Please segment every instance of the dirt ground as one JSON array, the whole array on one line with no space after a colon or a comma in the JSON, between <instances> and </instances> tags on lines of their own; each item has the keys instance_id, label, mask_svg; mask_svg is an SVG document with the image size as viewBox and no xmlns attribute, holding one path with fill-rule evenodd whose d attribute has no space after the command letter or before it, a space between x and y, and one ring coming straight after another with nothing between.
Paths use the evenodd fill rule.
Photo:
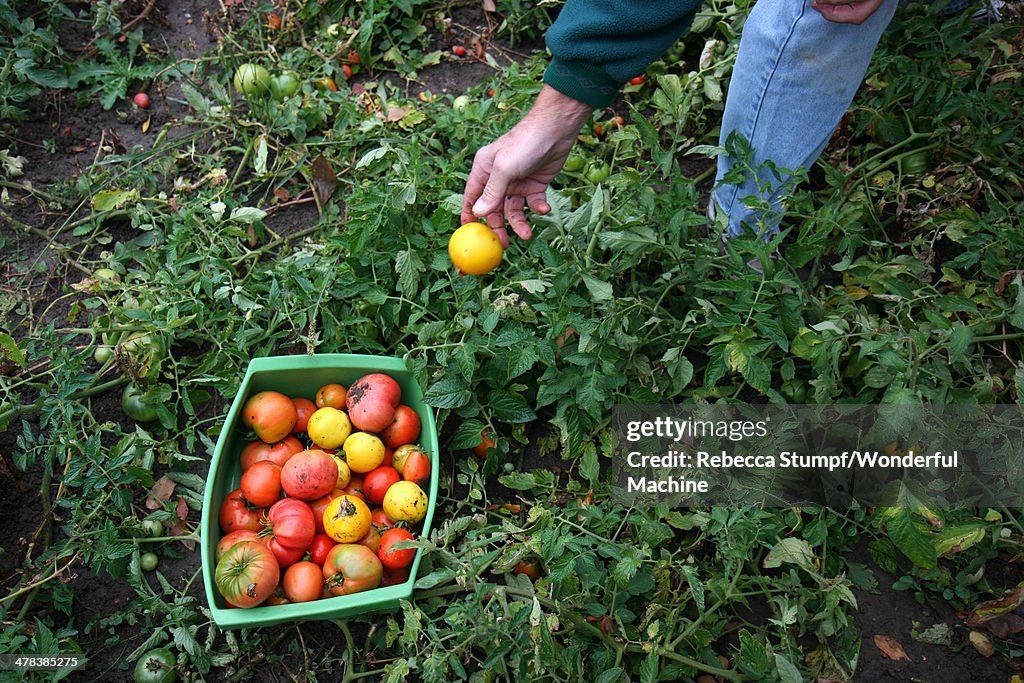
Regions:
<instances>
[{"instance_id":1,"label":"dirt ground","mask_svg":"<svg viewBox=\"0 0 1024 683\"><path fill-rule=\"evenodd\" d=\"M870 683L917 681L932 683L1006 682L1013 673L1005 661L984 658L970 646L962 619L943 603L919 605L911 593L891 589L894 578L875 567L862 551L853 558L871 567L879 583L876 591L857 590L856 626L861 637L861 653L855 680ZM28 159L25 179L44 191L53 180L72 177L88 167L104 152L149 145L165 122L177 120L186 113L171 91L153 94L152 123L148 133L141 132L139 117L123 107L105 112L95 104L76 110L71 99L34 101L36 115L24 122L4 144ZM80 633L78 641L92 658L89 668L73 677L80 680L129 680L131 672L118 670L124 658L147 635L128 625L103 622L135 596L133 590L122 580L80 569L70 583L75 595L74 622ZM5 492L0 498L0 585L10 586L43 515L40 495L41 465L22 473L0 467L0 484ZM158 0L146 19L149 40L183 59L207 53L215 44L209 18L222 11L222 5L212 0ZM18 232L16 254L5 254L5 261L37 261L46 264L36 281L37 308L31 313L39 315L76 275L55 271L51 255L61 247L34 235ZM423 72L423 83L406 83L407 92L461 93L494 72L483 62L468 60L458 64L447 62ZM49 227L66 217L49 213L49 209L30 195L11 190L11 215L28 226ZM172 582L183 584L199 567L199 553L184 551L180 560L162 560L161 569ZM455 31L465 39L488 30L485 14L476 8L463 7L454 17ZM950 625L955 635L953 648L922 644L909 633L939 623ZM313 208L307 206L274 215L274 229L281 232L307 225ZM884 658L873 640L878 634L892 637L905 648L909 661L894 661ZM95 408L110 419L124 419L113 392L95 399ZM330 641L332 624L302 624L301 631L316 640ZM532 46L500 47L495 53L500 65L522 57ZM0 455L8 457L17 449L17 428L0 434ZM301 666L301 654L285 655L284 667L296 672ZM202 602L206 600L201 581L193 581L188 592ZM56 318L66 313L67 302L46 312ZM256 677L277 681L278 674L267 672ZM62 37L70 45L84 36L68 35ZM1009 586L1022 577L1002 576ZM54 152L48 151L45 140L55 140ZM202 464L195 472L205 475ZM438 43L450 41L438 35ZM279 626L274 631L295 627Z\"/></svg>"}]
</instances>

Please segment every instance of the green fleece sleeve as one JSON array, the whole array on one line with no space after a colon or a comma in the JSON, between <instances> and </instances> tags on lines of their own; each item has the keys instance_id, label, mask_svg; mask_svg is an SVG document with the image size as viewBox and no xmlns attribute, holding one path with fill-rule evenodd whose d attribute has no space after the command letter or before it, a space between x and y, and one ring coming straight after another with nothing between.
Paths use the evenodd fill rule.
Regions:
<instances>
[{"instance_id":1,"label":"green fleece sleeve","mask_svg":"<svg viewBox=\"0 0 1024 683\"><path fill-rule=\"evenodd\" d=\"M544 82L566 95L596 108L607 106L614 100L622 84L640 74L688 29L701 4L701 0L567 0L558 17L547 33L546 39L553 58L544 75Z\"/></svg>"}]
</instances>

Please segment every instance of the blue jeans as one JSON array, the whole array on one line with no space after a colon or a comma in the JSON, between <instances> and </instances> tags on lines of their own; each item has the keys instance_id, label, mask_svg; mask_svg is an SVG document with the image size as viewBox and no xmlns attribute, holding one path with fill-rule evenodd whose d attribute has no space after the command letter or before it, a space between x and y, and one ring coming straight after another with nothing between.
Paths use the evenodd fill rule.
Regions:
<instances>
[{"instance_id":1,"label":"blue jeans","mask_svg":"<svg viewBox=\"0 0 1024 683\"><path fill-rule=\"evenodd\" d=\"M899 0L888 0L862 25L831 23L810 7L810 0L758 0L745 23L723 115L721 139L723 146L733 130L749 141L753 151L752 165L755 169L768 159L781 169L809 168L821 153L860 86L881 35L892 18ZM775 231L781 207L777 194L781 185L790 178L763 171L737 185L718 185L713 195L719 212L728 217L727 235L733 238L749 229L764 235ZM774 208L767 215L746 206L743 199L754 196ZM718 178L719 182L736 160L728 155L718 157Z\"/></svg>"}]
</instances>

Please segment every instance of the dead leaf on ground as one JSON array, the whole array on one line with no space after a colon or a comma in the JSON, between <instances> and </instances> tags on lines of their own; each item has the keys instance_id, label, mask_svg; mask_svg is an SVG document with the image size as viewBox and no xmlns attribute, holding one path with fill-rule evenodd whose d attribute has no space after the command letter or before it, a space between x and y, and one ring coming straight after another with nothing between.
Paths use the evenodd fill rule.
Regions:
<instances>
[{"instance_id":1,"label":"dead leaf on ground","mask_svg":"<svg viewBox=\"0 0 1024 683\"><path fill-rule=\"evenodd\" d=\"M186 524L188 513L188 508L186 500L183 496L179 496L176 508L176 514L177 518L171 528L171 535L178 536L185 536L189 534ZM195 546L194 541L182 539L182 543L190 550L194 550Z\"/></svg>"},{"instance_id":2,"label":"dead leaf on ground","mask_svg":"<svg viewBox=\"0 0 1024 683\"><path fill-rule=\"evenodd\" d=\"M382 111L377 111L375 115L378 119L384 120L390 123L399 121L409 113L409 110L401 107L389 107L386 114Z\"/></svg>"},{"instance_id":3,"label":"dead leaf on ground","mask_svg":"<svg viewBox=\"0 0 1024 683\"><path fill-rule=\"evenodd\" d=\"M175 489L176 483L165 475L156 481L146 498L146 507L151 510L162 508L164 501L169 500Z\"/></svg>"},{"instance_id":4,"label":"dead leaf on ground","mask_svg":"<svg viewBox=\"0 0 1024 683\"><path fill-rule=\"evenodd\" d=\"M1006 639L1018 633L1024 632L1024 619L1016 614L1005 614L994 619L986 624L986 629L990 632L997 638L1002 639Z\"/></svg>"},{"instance_id":5,"label":"dead leaf on ground","mask_svg":"<svg viewBox=\"0 0 1024 683\"><path fill-rule=\"evenodd\" d=\"M900 643L890 636L884 635L874 635L874 642L883 657L895 661L911 661L909 657Z\"/></svg>"},{"instance_id":6,"label":"dead leaf on ground","mask_svg":"<svg viewBox=\"0 0 1024 683\"><path fill-rule=\"evenodd\" d=\"M505 509L506 510L513 514L520 514L522 509L520 504L513 504L507 503L505 504L493 504L488 506L487 510Z\"/></svg>"},{"instance_id":7,"label":"dead leaf on ground","mask_svg":"<svg viewBox=\"0 0 1024 683\"><path fill-rule=\"evenodd\" d=\"M330 162L321 154L313 163L312 168L313 184L322 205L327 202L336 189L338 184L337 176Z\"/></svg>"},{"instance_id":8,"label":"dead leaf on ground","mask_svg":"<svg viewBox=\"0 0 1024 683\"><path fill-rule=\"evenodd\" d=\"M993 656L995 649L988 637L978 631L971 631L969 635L969 640L976 650L983 656L987 658Z\"/></svg>"},{"instance_id":9,"label":"dead leaf on ground","mask_svg":"<svg viewBox=\"0 0 1024 683\"><path fill-rule=\"evenodd\" d=\"M967 626L973 628L981 627L998 618L1015 610L1024 603L1024 582L1020 582L1016 587L1008 590L999 598L979 603L971 612L966 621Z\"/></svg>"}]
</instances>

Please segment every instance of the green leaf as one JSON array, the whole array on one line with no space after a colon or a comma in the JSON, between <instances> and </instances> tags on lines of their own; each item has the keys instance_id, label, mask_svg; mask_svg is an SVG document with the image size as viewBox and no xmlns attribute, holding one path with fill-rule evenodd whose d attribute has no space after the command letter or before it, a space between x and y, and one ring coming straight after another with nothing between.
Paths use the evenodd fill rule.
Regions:
<instances>
[{"instance_id":1,"label":"green leaf","mask_svg":"<svg viewBox=\"0 0 1024 683\"><path fill-rule=\"evenodd\" d=\"M680 570L687 580L691 595L700 613L705 612L705 590L703 584L698 577L697 568L691 565L681 565Z\"/></svg>"},{"instance_id":2,"label":"green leaf","mask_svg":"<svg viewBox=\"0 0 1024 683\"><path fill-rule=\"evenodd\" d=\"M12 336L4 332L0 332L0 357L5 356L11 360L15 364L22 367L26 361L26 356L24 351L20 349Z\"/></svg>"},{"instance_id":3,"label":"green leaf","mask_svg":"<svg viewBox=\"0 0 1024 683\"><path fill-rule=\"evenodd\" d=\"M640 668L640 679L641 683L656 683L659 679L660 666L659 665L660 659L657 647L653 647L642 662Z\"/></svg>"},{"instance_id":4,"label":"green leaf","mask_svg":"<svg viewBox=\"0 0 1024 683\"><path fill-rule=\"evenodd\" d=\"M467 404L472 397L472 393L463 379L455 377L445 377L429 387L424 397L424 401L429 405L440 408L457 408Z\"/></svg>"},{"instance_id":5,"label":"green leaf","mask_svg":"<svg viewBox=\"0 0 1024 683\"><path fill-rule=\"evenodd\" d=\"M595 683L613 683L619 680L625 671L620 667L614 667L603 672L595 679Z\"/></svg>"},{"instance_id":6,"label":"green leaf","mask_svg":"<svg viewBox=\"0 0 1024 683\"><path fill-rule=\"evenodd\" d=\"M588 442L584 445L579 467L580 475L589 481L593 485L597 483L600 475L600 470L596 446L593 442Z\"/></svg>"},{"instance_id":7,"label":"green leaf","mask_svg":"<svg viewBox=\"0 0 1024 683\"><path fill-rule=\"evenodd\" d=\"M413 248L397 253L395 266L399 276L399 290L408 298L414 297L418 291L419 285L419 274L426 270L425 265L419 254Z\"/></svg>"},{"instance_id":8,"label":"green leaf","mask_svg":"<svg viewBox=\"0 0 1024 683\"><path fill-rule=\"evenodd\" d=\"M250 225L263 220L266 216L267 212L256 207L243 207L235 207L230 214L229 220L246 225Z\"/></svg>"},{"instance_id":9,"label":"green leaf","mask_svg":"<svg viewBox=\"0 0 1024 683\"><path fill-rule=\"evenodd\" d=\"M94 211L101 212L111 211L121 207L126 203L135 199L138 197L138 190L134 189L130 190L106 190L100 191L93 195L91 202L92 207Z\"/></svg>"},{"instance_id":10,"label":"green leaf","mask_svg":"<svg viewBox=\"0 0 1024 683\"><path fill-rule=\"evenodd\" d=\"M774 653L776 668L782 683L803 683L803 678L798 668L783 655L779 653Z\"/></svg>"},{"instance_id":11,"label":"green leaf","mask_svg":"<svg viewBox=\"0 0 1024 683\"><path fill-rule=\"evenodd\" d=\"M494 389L488 395L488 402L494 418L500 421L513 424L529 422L536 419L536 414L529 406L524 398L517 393L503 389ZM436 406L440 407L460 407L458 406Z\"/></svg>"},{"instance_id":12,"label":"green leaf","mask_svg":"<svg viewBox=\"0 0 1024 683\"><path fill-rule=\"evenodd\" d=\"M959 323L955 323L950 335L949 348L949 358L950 362L957 362L963 359L967 351L970 347L974 338L972 327Z\"/></svg>"},{"instance_id":13,"label":"green leaf","mask_svg":"<svg viewBox=\"0 0 1024 683\"><path fill-rule=\"evenodd\" d=\"M432 588L447 581L455 576L455 572L451 569L447 568L441 568L433 571L417 580L414 586L414 590L424 590Z\"/></svg>"},{"instance_id":14,"label":"green leaf","mask_svg":"<svg viewBox=\"0 0 1024 683\"><path fill-rule=\"evenodd\" d=\"M508 488L520 491L529 491L538 487L538 481L533 473L521 472L515 472L499 477L499 483Z\"/></svg>"},{"instance_id":15,"label":"green leaf","mask_svg":"<svg viewBox=\"0 0 1024 683\"><path fill-rule=\"evenodd\" d=\"M590 294L592 299L596 303L611 300L613 295L613 289L611 284L597 279L583 273L582 279Z\"/></svg>"},{"instance_id":16,"label":"green leaf","mask_svg":"<svg viewBox=\"0 0 1024 683\"><path fill-rule=\"evenodd\" d=\"M801 538L789 537L780 540L768 553L763 562L764 568L777 568L784 564L794 564L808 571L814 571L814 556L810 545Z\"/></svg>"},{"instance_id":17,"label":"green leaf","mask_svg":"<svg viewBox=\"0 0 1024 683\"><path fill-rule=\"evenodd\" d=\"M908 507L891 507L883 509L883 516L886 530L894 545L909 559L915 564L923 568L928 569L936 566L937 562L935 548L929 534L923 525Z\"/></svg>"},{"instance_id":18,"label":"green leaf","mask_svg":"<svg viewBox=\"0 0 1024 683\"><path fill-rule=\"evenodd\" d=\"M456 449L470 449L481 443L482 439L481 435L485 425L480 420L470 419L464 421L460 424L452 438L451 448Z\"/></svg>"}]
</instances>

